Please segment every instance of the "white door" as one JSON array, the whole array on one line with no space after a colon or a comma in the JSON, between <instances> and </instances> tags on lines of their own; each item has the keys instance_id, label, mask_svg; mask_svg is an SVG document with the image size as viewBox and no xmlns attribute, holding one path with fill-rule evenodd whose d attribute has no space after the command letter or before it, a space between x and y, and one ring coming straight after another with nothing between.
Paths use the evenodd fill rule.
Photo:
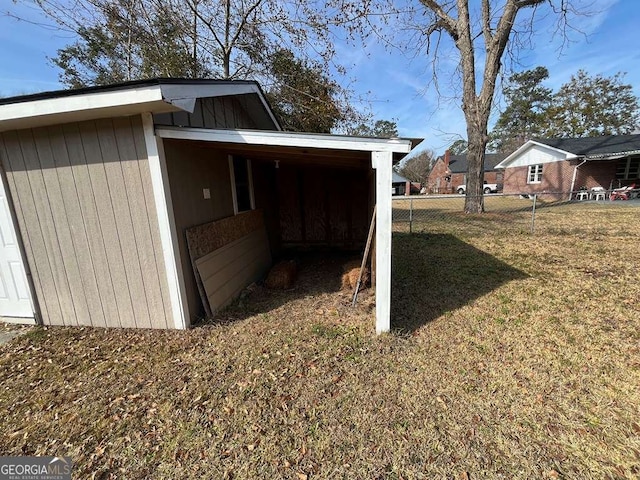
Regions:
<instances>
[{"instance_id":1,"label":"white door","mask_svg":"<svg viewBox=\"0 0 640 480\"><path fill-rule=\"evenodd\" d=\"M16 238L16 234L12 220L7 198L3 179L0 179L0 317L11 317L34 318L33 311L25 270Z\"/></svg>"}]
</instances>

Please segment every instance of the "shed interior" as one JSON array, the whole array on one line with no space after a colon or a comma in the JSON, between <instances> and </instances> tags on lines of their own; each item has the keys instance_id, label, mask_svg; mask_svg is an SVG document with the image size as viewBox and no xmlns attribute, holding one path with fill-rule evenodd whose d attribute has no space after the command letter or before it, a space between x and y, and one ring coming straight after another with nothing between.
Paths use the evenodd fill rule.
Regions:
<instances>
[{"instance_id":1,"label":"shed interior","mask_svg":"<svg viewBox=\"0 0 640 480\"><path fill-rule=\"evenodd\" d=\"M375 201L375 174L371 167L371 152L317 149L261 145L243 145L187 140L164 139L163 143L186 291L192 322L205 316L206 309L199 293L199 282L186 240L186 231L192 227L239 215L244 211L255 209L262 214L269 251L274 262L298 252L322 251L326 256L338 251L344 257L344 252L363 252ZM225 274L219 275L217 281L222 285L254 258L251 253L257 246L238 254L238 263Z\"/></svg>"}]
</instances>

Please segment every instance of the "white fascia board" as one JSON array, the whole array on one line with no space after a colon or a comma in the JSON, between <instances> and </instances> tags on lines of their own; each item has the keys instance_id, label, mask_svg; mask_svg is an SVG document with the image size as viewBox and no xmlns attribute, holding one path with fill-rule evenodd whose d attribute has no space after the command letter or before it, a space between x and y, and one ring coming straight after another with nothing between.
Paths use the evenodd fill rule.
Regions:
<instances>
[{"instance_id":1,"label":"white fascia board","mask_svg":"<svg viewBox=\"0 0 640 480\"><path fill-rule=\"evenodd\" d=\"M411 149L411 141L406 139L385 139L300 133L250 130L231 130L176 127L162 127L156 129L156 135L162 138L253 145L326 149L360 151L367 151L408 153Z\"/></svg>"},{"instance_id":2,"label":"white fascia board","mask_svg":"<svg viewBox=\"0 0 640 480\"><path fill-rule=\"evenodd\" d=\"M570 152L550 146L544 143L533 140L529 140L515 151L494 167L496 169L503 169L508 167L510 163L527 150L536 145L541 147L559 152L566 156L565 160L576 157L576 155Z\"/></svg>"},{"instance_id":3,"label":"white fascia board","mask_svg":"<svg viewBox=\"0 0 640 480\"><path fill-rule=\"evenodd\" d=\"M144 109L153 111L159 108L168 107L175 110L176 108L166 104L163 100L159 86L148 86L140 88L64 96L45 99L0 105L0 131L12 129L43 125L83 119L96 118L95 113L112 109L117 110L119 114L124 112L137 113ZM155 105L156 108L148 108Z\"/></svg>"}]
</instances>

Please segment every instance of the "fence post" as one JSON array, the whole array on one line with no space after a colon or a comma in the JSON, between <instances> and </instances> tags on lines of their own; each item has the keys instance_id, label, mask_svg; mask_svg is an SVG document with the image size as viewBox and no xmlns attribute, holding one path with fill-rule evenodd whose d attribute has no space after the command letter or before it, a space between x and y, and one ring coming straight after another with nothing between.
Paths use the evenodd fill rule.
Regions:
<instances>
[{"instance_id":1,"label":"fence post","mask_svg":"<svg viewBox=\"0 0 640 480\"><path fill-rule=\"evenodd\" d=\"M535 218L536 208L537 198L537 194L534 194L533 197L532 215L531 224L531 233L533 234L535 231Z\"/></svg>"},{"instance_id":2,"label":"fence post","mask_svg":"<svg viewBox=\"0 0 640 480\"><path fill-rule=\"evenodd\" d=\"M413 198L410 198L410 205L409 220L410 224L409 226L410 234L412 234L412 229L413 211Z\"/></svg>"}]
</instances>

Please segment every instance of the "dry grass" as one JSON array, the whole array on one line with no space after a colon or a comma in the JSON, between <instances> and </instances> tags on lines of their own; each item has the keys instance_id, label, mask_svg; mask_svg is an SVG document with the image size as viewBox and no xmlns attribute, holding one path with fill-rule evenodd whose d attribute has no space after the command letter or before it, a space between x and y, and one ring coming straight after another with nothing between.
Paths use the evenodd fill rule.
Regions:
<instances>
[{"instance_id":1,"label":"dry grass","mask_svg":"<svg viewBox=\"0 0 640 480\"><path fill-rule=\"evenodd\" d=\"M374 336L372 291L362 292L356 311L348 307L350 292L339 291L342 259L326 263L301 262L299 279L293 289L282 293L258 288L225 312L224 323L181 332L38 328L0 349L0 454L69 454L76 461L77 478L349 478L397 479L532 478L640 478L640 255L629 209L585 209L555 220L557 228L535 236L524 234L497 235L471 226L469 235L448 233L446 224L429 223L427 233L394 235L394 335Z\"/></svg>"}]
</instances>

